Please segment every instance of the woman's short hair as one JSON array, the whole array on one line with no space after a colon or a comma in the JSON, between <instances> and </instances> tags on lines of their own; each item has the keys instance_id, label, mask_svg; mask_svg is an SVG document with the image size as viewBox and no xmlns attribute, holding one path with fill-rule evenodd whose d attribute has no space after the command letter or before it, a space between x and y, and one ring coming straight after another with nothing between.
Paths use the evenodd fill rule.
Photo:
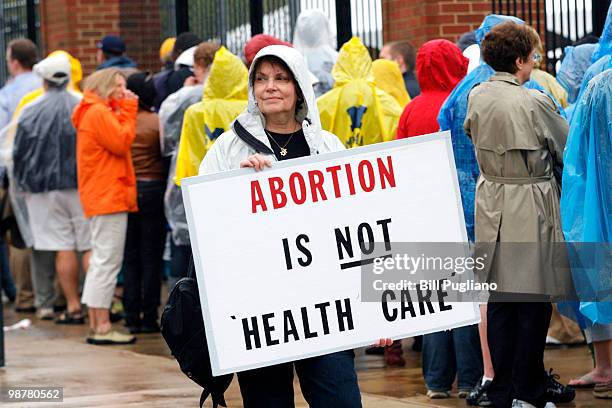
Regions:
<instances>
[{"instance_id":1,"label":"woman's short hair","mask_svg":"<svg viewBox=\"0 0 612 408\"><path fill-rule=\"evenodd\" d=\"M115 86L115 79L117 75L119 75L126 78L124 73L119 68L107 68L95 72L85 79L84 90L92 92L96 94L103 99L107 99L113 91Z\"/></svg>"},{"instance_id":2,"label":"woman's short hair","mask_svg":"<svg viewBox=\"0 0 612 408\"><path fill-rule=\"evenodd\" d=\"M215 53L220 49L220 44L213 42L204 42L198 45L194 53L194 64L195 64L203 68L209 67L212 63L214 59Z\"/></svg>"},{"instance_id":3,"label":"woman's short hair","mask_svg":"<svg viewBox=\"0 0 612 408\"><path fill-rule=\"evenodd\" d=\"M522 25L511 21L507 21L494 27L485 37L481 45L483 60L496 71L503 72L507 72L513 74L517 72L516 60L519 58L524 61L528 60L530 54L538 45L540 41L539 37L535 31L526 25Z\"/></svg>"}]
</instances>

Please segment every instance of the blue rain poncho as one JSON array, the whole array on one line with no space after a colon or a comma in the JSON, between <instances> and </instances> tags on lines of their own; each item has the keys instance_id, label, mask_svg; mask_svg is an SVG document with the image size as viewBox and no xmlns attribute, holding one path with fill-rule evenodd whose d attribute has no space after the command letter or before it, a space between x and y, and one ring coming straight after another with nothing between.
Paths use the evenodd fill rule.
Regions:
<instances>
[{"instance_id":1,"label":"blue rain poncho","mask_svg":"<svg viewBox=\"0 0 612 408\"><path fill-rule=\"evenodd\" d=\"M488 80L495 71L483 61L479 66L469 73L455 88L443 105L438 116L438 122L442 131L450 130L452 143L461 195L467 232L470 241L474 242L474 207L475 189L479 174L479 170L472 142L465 132L463 126L466 117L468 101L468 96L473 87ZM479 45L487 33L496 25L508 21L513 21L519 24L525 24L522 20L512 16L488 15L476 32L476 37ZM544 91L542 87L534 81L529 81L523 86ZM563 115L563 110L555 100L555 102Z\"/></svg>"},{"instance_id":2,"label":"blue rain poncho","mask_svg":"<svg viewBox=\"0 0 612 408\"><path fill-rule=\"evenodd\" d=\"M564 155L564 165L561 202L561 214L564 236L570 247L570 259L575 286L580 300L580 304L564 304L562 311L577 320L583 327L595 324L612 323L612 245L612 165L610 159L612 153L612 69L608 69L594 77L587 85L576 106ZM567 310L572 306L580 312L573 316Z\"/></svg>"},{"instance_id":3,"label":"blue rain poncho","mask_svg":"<svg viewBox=\"0 0 612 408\"><path fill-rule=\"evenodd\" d=\"M568 93L568 103L574 104L578 97L585 73L591 64L591 58L598 44L582 44L578 46L569 46L565 47L564 52L565 56L562 62L556 77L557 80Z\"/></svg>"}]
</instances>

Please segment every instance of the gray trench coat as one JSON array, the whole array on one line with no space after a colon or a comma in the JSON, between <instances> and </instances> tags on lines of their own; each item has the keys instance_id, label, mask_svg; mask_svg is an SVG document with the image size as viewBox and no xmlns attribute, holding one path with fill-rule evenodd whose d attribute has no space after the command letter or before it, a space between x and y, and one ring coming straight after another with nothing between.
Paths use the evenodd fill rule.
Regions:
<instances>
[{"instance_id":1,"label":"gray trench coat","mask_svg":"<svg viewBox=\"0 0 612 408\"><path fill-rule=\"evenodd\" d=\"M487 266L480 276L487 281L497 283L499 292L538 294L557 296L571 295L573 288L561 225L559 200L564 148L569 130L567 122L560 114L553 101L544 93L522 87L514 75L498 72L487 81L475 87L469 94L467 115L463 126L474 144L481 174L477 183L475 201L475 236L480 255L486 254Z\"/></svg>"}]
</instances>

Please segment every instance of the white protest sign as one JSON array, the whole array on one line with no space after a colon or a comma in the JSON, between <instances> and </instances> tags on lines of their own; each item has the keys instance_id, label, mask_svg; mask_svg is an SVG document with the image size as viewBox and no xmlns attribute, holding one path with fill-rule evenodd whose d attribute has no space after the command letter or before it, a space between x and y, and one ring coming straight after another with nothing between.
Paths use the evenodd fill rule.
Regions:
<instances>
[{"instance_id":1,"label":"white protest sign","mask_svg":"<svg viewBox=\"0 0 612 408\"><path fill-rule=\"evenodd\" d=\"M397 302L386 304L386 315L381 302L361 302L361 255L358 238L381 242L467 242L460 196L449 133L445 132L277 163L262 172L245 169L184 179L182 185L213 374L220 375L373 344L379 338L402 338L479 322L478 305L466 302L432 302L425 309L415 302L415 315L393 312L402 306ZM354 249L351 258L347 246Z\"/></svg>"}]
</instances>

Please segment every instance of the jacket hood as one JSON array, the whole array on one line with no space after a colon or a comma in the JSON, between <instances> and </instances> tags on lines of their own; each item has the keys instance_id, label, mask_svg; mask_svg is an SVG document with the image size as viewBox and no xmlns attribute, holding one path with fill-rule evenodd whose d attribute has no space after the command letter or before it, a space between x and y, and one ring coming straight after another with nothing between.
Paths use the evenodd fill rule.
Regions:
<instances>
[{"instance_id":1,"label":"jacket hood","mask_svg":"<svg viewBox=\"0 0 612 408\"><path fill-rule=\"evenodd\" d=\"M338 59L332 71L332 75L335 81L335 87L340 86L350 81L362 79L374 84L374 78L372 74L372 60L366 48L358 37L354 37L342 46L339 53Z\"/></svg>"},{"instance_id":2,"label":"jacket hood","mask_svg":"<svg viewBox=\"0 0 612 408\"><path fill-rule=\"evenodd\" d=\"M86 113L92 105L99 103L106 104L106 102L96 94L87 90L83 95L82 101L78 104L73 112L72 119L75 128L78 129L83 118Z\"/></svg>"},{"instance_id":3,"label":"jacket hood","mask_svg":"<svg viewBox=\"0 0 612 408\"><path fill-rule=\"evenodd\" d=\"M328 18L321 10L304 10L299 15L296 22L293 43L294 47L301 51L308 49L323 47L328 47L335 50L336 40L332 32Z\"/></svg>"},{"instance_id":4,"label":"jacket hood","mask_svg":"<svg viewBox=\"0 0 612 408\"><path fill-rule=\"evenodd\" d=\"M298 121L306 120L316 128L321 129L319 114L316 102L311 76L308 70L307 65L301 53L293 48L281 45L273 45L264 48L258 52L254 59L249 72L249 79L253 74L253 70L258 60L265 56L276 56L286 63L296 80L305 100L304 107L296 113ZM257 106L252 84L249 81L248 88L248 105L247 109L248 113L261 117L263 128L263 116Z\"/></svg>"},{"instance_id":5,"label":"jacket hood","mask_svg":"<svg viewBox=\"0 0 612 408\"><path fill-rule=\"evenodd\" d=\"M608 55L612 55L612 3L611 3L608 10L606 19L602 33L597 48L593 54L591 62L594 63L603 56Z\"/></svg>"},{"instance_id":6,"label":"jacket hood","mask_svg":"<svg viewBox=\"0 0 612 408\"><path fill-rule=\"evenodd\" d=\"M597 44L582 44L574 47L570 46L564 48L565 56L558 71L556 78L559 83L568 92L568 102L573 104L576 100L585 74L590 65L592 56L597 47Z\"/></svg>"},{"instance_id":7,"label":"jacket hood","mask_svg":"<svg viewBox=\"0 0 612 408\"><path fill-rule=\"evenodd\" d=\"M457 46L448 40L439 39L430 41L421 46L417 54L416 63L417 76L421 90L424 92L433 91L441 91L450 93L467 73L469 61L461 52Z\"/></svg>"},{"instance_id":8,"label":"jacket hood","mask_svg":"<svg viewBox=\"0 0 612 408\"><path fill-rule=\"evenodd\" d=\"M399 103L402 108L410 102L410 97L404 85L404 81L398 65L393 61L381 59L378 59L372 62L372 71L375 81L375 85L389 94Z\"/></svg>"},{"instance_id":9,"label":"jacket hood","mask_svg":"<svg viewBox=\"0 0 612 408\"><path fill-rule=\"evenodd\" d=\"M203 92L203 100L220 99L230 100L228 99L246 100L247 96L248 76L246 67L240 59L222 46L216 53L211 66L209 75L206 81Z\"/></svg>"},{"instance_id":10,"label":"jacket hood","mask_svg":"<svg viewBox=\"0 0 612 408\"><path fill-rule=\"evenodd\" d=\"M492 14L485 17L485 18L480 26L476 31L476 39L479 46L488 32L490 32L492 28L501 23L509 21L512 21L518 24L524 24L524 21L514 16L509 16Z\"/></svg>"}]
</instances>

